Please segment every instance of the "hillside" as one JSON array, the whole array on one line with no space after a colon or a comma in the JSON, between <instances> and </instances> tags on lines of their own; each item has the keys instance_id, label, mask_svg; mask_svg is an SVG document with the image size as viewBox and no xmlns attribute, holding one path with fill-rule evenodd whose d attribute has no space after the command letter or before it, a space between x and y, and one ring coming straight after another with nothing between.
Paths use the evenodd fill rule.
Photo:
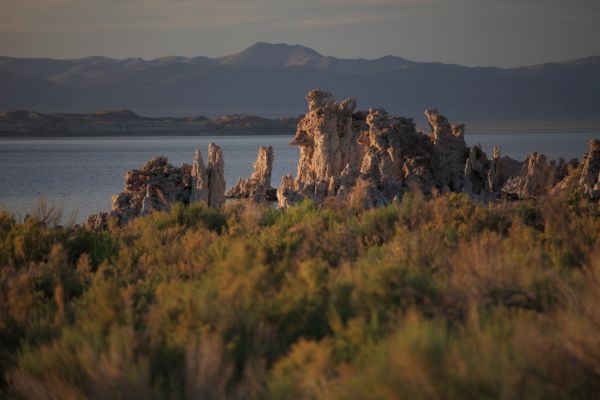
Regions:
<instances>
[{"instance_id":1,"label":"hillside","mask_svg":"<svg viewBox=\"0 0 600 400\"><path fill-rule=\"evenodd\" d=\"M424 108L437 107L458 120L516 120L600 119L600 65L598 57L517 68L469 67L431 62L415 62L391 55L375 59L342 59L324 55L300 45L258 43L236 54L213 59L205 57L164 57L152 60L97 57L68 60L0 58L0 109L34 109L44 112L79 112L102 109L132 109L144 115L215 115L245 113L267 116L298 115L303 109L302 97L307 91L316 87L335 92L341 97L353 95L360 104L372 104L397 114L419 115Z\"/></svg>"}]
</instances>

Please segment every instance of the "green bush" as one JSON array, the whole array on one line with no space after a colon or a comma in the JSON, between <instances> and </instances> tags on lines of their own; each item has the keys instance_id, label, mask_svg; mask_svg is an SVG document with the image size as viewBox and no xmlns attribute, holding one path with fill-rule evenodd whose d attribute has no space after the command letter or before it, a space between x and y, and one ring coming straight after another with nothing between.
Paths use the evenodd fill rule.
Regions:
<instances>
[{"instance_id":1,"label":"green bush","mask_svg":"<svg viewBox=\"0 0 600 400\"><path fill-rule=\"evenodd\" d=\"M171 211L142 217L121 228L113 226L106 232L90 232L78 227L61 228L44 216L19 221L4 212L0 217L0 396L14 398L269 398L279 399L514 398L593 398L600 389L600 311L600 207L598 202L557 197L517 203L480 204L459 193L430 197L408 193L398 205L364 211L303 202L284 212L239 201L217 211L197 204L172 206Z\"/></svg>"}]
</instances>

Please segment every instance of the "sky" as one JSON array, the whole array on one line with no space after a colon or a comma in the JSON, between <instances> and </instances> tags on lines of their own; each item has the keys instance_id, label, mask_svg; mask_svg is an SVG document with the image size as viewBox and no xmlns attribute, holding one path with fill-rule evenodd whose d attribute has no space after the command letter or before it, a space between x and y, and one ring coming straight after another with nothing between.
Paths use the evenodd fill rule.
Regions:
<instances>
[{"instance_id":1,"label":"sky","mask_svg":"<svg viewBox=\"0 0 600 400\"><path fill-rule=\"evenodd\" d=\"M238 52L258 41L306 45L325 55L347 58L375 58L390 54L418 61L435 61L473 66L489 66L512 67L600 55L600 0L0 0L0 56L74 58L97 55L119 58L135 57L154 58L171 55L216 57Z\"/></svg>"}]
</instances>

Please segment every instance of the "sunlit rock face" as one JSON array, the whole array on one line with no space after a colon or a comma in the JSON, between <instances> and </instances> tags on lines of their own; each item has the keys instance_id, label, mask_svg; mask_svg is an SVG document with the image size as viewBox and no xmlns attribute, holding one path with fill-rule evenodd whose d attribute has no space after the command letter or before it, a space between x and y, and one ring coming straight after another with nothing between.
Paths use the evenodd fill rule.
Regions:
<instances>
[{"instance_id":1,"label":"sunlit rock face","mask_svg":"<svg viewBox=\"0 0 600 400\"><path fill-rule=\"evenodd\" d=\"M191 178L191 187L190 202L203 202L208 204L209 193L208 178L207 172L205 168L202 156L200 151L196 149L194 160L192 165Z\"/></svg>"},{"instance_id":2,"label":"sunlit rock face","mask_svg":"<svg viewBox=\"0 0 600 400\"><path fill-rule=\"evenodd\" d=\"M295 179L291 174L287 174L282 177L281 183L277 191L276 195L279 208L286 208L302 200L303 198L302 196L296 188Z\"/></svg>"},{"instance_id":3,"label":"sunlit rock face","mask_svg":"<svg viewBox=\"0 0 600 400\"><path fill-rule=\"evenodd\" d=\"M223 206L225 199L224 194L225 190L224 167L224 162L222 149L213 143L208 144L208 161L205 169L201 153L197 148L195 155L191 171L191 190L189 202L202 202L208 206L218 208Z\"/></svg>"},{"instance_id":4,"label":"sunlit rock face","mask_svg":"<svg viewBox=\"0 0 600 400\"><path fill-rule=\"evenodd\" d=\"M549 162L544 154L533 153L528 156L519 173L515 176L508 179L502 188L502 192L513 194L521 199L534 198L546 193L557 183L556 178L556 174L557 168L555 160Z\"/></svg>"},{"instance_id":5,"label":"sunlit rock face","mask_svg":"<svg viewBox=\"0 0 600 400\"><path fill-rule=\"evenodd\" d=\"M495 147L490 160L478 144L471 148L466 145L464 137L465 125L453 124L436 110L426 110L425 115L431 129L429 135L417 130L412 119L388 114L384 109L374 108L367 111L357 111L354 98L336 102L330 93L314 89L306 96L308 111L300 121L291 144L299 147L300 153L296 176L284 175L277 191L271 187L274 154L271 146L260 148L250 177L239 180L225 195L224 162L222 149L213 143L208 145L208 160L205 167L201 153L197 150L192 165L171 166L166 157L155 157L138 170L128 171L125 177L125 190L112 198L112 212L91 215L86 223L91 229L105 229L113 216L121 225L139 215L168 210L175 203L201 202L211 207L222 208L226 197L250 200L254 202L270 202L276 200L280 208L286 208L304 199L310 199L318 203L330 201L358 208L368 208L386 205L401 199L405 192L415 190L425 193L463 192L480 201L495 201L499 199L528 199L575 189L591 199L600 199L600 140L592 140L580 164L577 159L568 161L549 161L544 154L533 153L523 162L501 155Z\"/></svg>"},{"instance_id":6,"label":"sunlit rock face","mask_svg":"<svg viewBox=\"0 0 600 400\"><path fill-rule=\"evenodd\" d=\"M230 198L245 199L255 202L270 202L276 200L275 190L271 186L271 179L274 156L273 147L260 146L256 160L253 166L253 172L249 178L240 178L236 184L226 192L226 197Z\"/></svg>"},{"instance_id":7,"label":"sunlit rock face","mask_svg":"<svg viewBox=\"0 0 600 400\"><path fill-rule=\"evenodd\" d=\"M595 200L600 199L600 140L594 139L588 143L588 150L583 156L580 163L577 159L573 159L567 162L561 159L558 164L556 173L558 182L551 191L557 193L566 190L573 190L577 191L581 194Z\"/></svg>"},{"instance_id":8,"label":"sunlit rock face","mask_svg":"<svg viewBox=\"0 0 600 400\"><path fill-rule=\"evenodd\" d=\"M388 204L395 198L400 198L406 189L416 189L428 193L435 189L443 191L460 191L466 186L465 165L468 149L464 140L464 125L450 125L447 119L435 110L427 110L426 115L432 130L430 136L417 131L412 119L390 115L383 108L371 109L367 112L355 111L356 102L350 98L337 104L329 92L313 91L307 94L308 112L300 121L292 144L300 146L300 155L296 177L285 176L278 191L279 207L285 207L306 197L321 203L327 198L346 200L361 196L359 203L367 207ZM476 179L477 189L483 188L489 162L469 166L469 175L479 174L471 178ZM357 182L360 182L358 193L354 193Z\"/></svg>"},{"instance_id":9,"label":"sunlit rock face","mask_svg":"<svg viewBox=\"0 0 600 400\"><path fill-rule=\"evenodd\" d=\"M125 191L114 196L112 211L118 214L123 218L129 218L139 215L143 209L145 213L168 210L171 204L178 202L188 202L190 194L190 175L191 169L189 165L178 167L169 164L166 157L158 156L147 162L141 169L128 171L125 176Z\"/></svg>"},{"instance_id":10,"label":"sunlit rock face","mask_svg":"<svg viewBox=\"0 0 600 400\"><path fill-rule=\"evenodd\" d=\"M114 218L118 224L123 225L133 218L159 211L168 211L174 203L204 202L208 206L220 208L224 203L224 194L225 188L223 155L219 147L211 143L208 149L208 163L205 169L200 151L196 150L193 165L184 164L180 167L171 166L166 157L159 156L152 159L139 169L131 170L125 174L125 191L112 196L112 208L111 212L99 213L88 217L85 225L92 229L105 229L110 218Z\"/></svg>"},{"instance_id":11,"label":"sunlit rock face","mask_svg":"<svg viewBox=\"0 0 600 400\"><path fill-rule=\"evenodd\" d=\"M436 110L425 110L425 115L431 128L431 140L433 144L433 174L436 185L444 191L460 191L464 185L464 172L467 152L468 150L464 138L464 125L454 125L450 124L446 117L442 115Z\"/></svg>"},{"instance_id":12,"label":"sunlit rock face","mask_svg":"<svg viewBox=\"0 0 600 400\"><path fill-rule=\"evenodd\" d=\"M589 142L589 148L588 152L584 154L583 158L578 170L580 177L579 183L587 195L594 199L600 198L600 140L594 139Z\"/></svg>"},{"instance_id":13,"label":"sunlit rock face","mask_svg":"<svg viewBox=\"0 0 600 400\"><path fill-rule=\"evenodd\" d=\"M224 175L224 161L222 149L213 143L208 144L208 161L207 166L208 188L208 206L211 207L218 208L222 207L225 202L225 191L226 185Z\"/></svg>"},{"instance_id":14,"label":"sunlit rock face","mask_svg":"<svg viewBox=\"0 0 600 400\"><path fill-rule=\"evenodd\" d=\"M433 184L431 172L431 158L433 146L428 136L416 131L414 122L408 118L392 116L382 109L370 109L366 119L368 128L362 131L358 141L363 148L363 157L360 167L360 177L363 192L367 193L366 197L360 202L366 205L376 206L382 204L386 204L396 197L401 197L407 186L430 193Z\"/></svg>"},{"instance_id":15,"label":"sunlit rock face","mask_svg":"<svg viewBox=\"0 0 600 400\"><path fill-rule=\"evenodd\" d=\"M337 103L329 92L312 91L307 95L308 111L300 121L292 144L300 146L300 155L296 177L285 175L277 192L279 207L286 207L305 198L321 203L327 200L346 201L359 207L372 207L389 204L409 190L418 190L424 193L463 192L481 201L494 201L501 198L516 199L535 198L549 192L561 191L572 178L569 172L576 171L578 186L591 198L600 198L600 141L593 141L581 164L574 160L549 161L543 154L532 153L523 163L506 156L501 157L499 148L494 149L491 159L484 153L479 145L468 147L464 140L465 125L453 124L436 110L430 109L424 112L432 132L426 134L417 131L412 119L390 115L380 107L366 112L355 111L356 103L351 99Z\"/></svg>"},{"instance_id":16,"label":"sunlit rock face","mask_svg":"<svg viewBox=\"0 0 600 400\"><path fill-rule=\"evenodd\" d=\"M332 177L339 176L347 164L356 165L360 163L362 150L356 141L360 131L364 126L364 118L362 113L354 114L356 103L354 99L349 99L336 103L332 95L328 92L315 90L308 93L306 99L308 103L308 111L298 124L297 131L291 144L299 146L300 152L296 181L308 185L316 182L327 181Z\"/></svg>"},{"instance_id":17,"label":"sunlit rock face","mask_svg":"<svg viewBox=\"0 0 600 400\"><path fill-rule=\"evenodd\" d=\"M289 176L283 177L282 184L277 193L278 202L280 206L286 206L303 198L310 198L319 202L328 196L336 195L329 190L335 190L335 180L340 178L347 165L358 171L362 158L362 149L357 140L361 130L366 129L365 113L355 112L356 103L354 99L347 99L338 103L329 92L315 90L307 93L308 111L298 124L295 136L290 144L299 146L300 155L296 178L291 180Z\"/></svg>"}]
</instances>

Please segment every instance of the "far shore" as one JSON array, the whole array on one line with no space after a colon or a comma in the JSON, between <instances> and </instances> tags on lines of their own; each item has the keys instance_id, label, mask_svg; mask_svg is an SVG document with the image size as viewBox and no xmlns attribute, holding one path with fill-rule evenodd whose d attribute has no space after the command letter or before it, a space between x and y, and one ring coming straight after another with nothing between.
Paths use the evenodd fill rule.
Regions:
<instances>
[{"instance_id":1,"label":"far shore","mask_svg":"<svg viewBox=\"0 0 600 400\"><path fill-rule=\"evenodd\" d=\"M504 133L508 134L529 133L597 133L600 135L600 120L559 120L555 121L549 120L511 120L489 121L472 121L466 123L466 134L472 133L481 134L499 134Z\"/></svg>"},{"instance_id":2,"label":"far shore","mask_svg":"<svg viewBox=\"0 0 600 400\"><path fill-rule=\"evenodd\" d=\"M196 131L190 129L168 130L133 130L129 131L121 129L113 132L105 131L82 132L78 131L49 131L39 130L32 132L0 131L0 139L26 139L49 138L90 138L113 137L185 137L254 136L258 135L275 136L291 136L295 133L295 129L252 129L246 130L239 128L235 129L219 129L212 131L200 129ZM600 120L579 120L559 121L543 120L539 121L529 120L522 121L516 120L507 120L503 121L466 121L466 135L475 134L508 134L581 133L596 133L600 136ZM429 132L429 128L418 122L416 127L424 132Z\"/></svg>"},{"instance_id":3,"label":"far shore","mask_svg":"<svg viewBox=\"0 0 600 400\"><path fill-rule=\"evenodd\" d=\"M225 130L227 131L209 132L177 131L137 131L124 134L123 131L115 132L95 132L91 134L84 134L80 132L54 132L50 131L26 132L4 132L0 131L0 139L26 139L49 138L91 138L114 137L194 137L192 136L203 137L236 136L293 136L295 131L281 131L265 130L253 131Z\"/></svg>"},{"instance_id":4,"label":"far shore","mask_svg":"<svg viewBox=\"0 0 600 400\"><path fill-rule=\"evenodd\" d=\"M230 131L208 132L179 132L167 131L133 132L125 134L122 132L108 132L96 133L88 135L77 132L36 132L32 133L16 132L0 132L0 140L7 139L28 139L69 138L112 138L145 137L214 137L237 136L241 137L248 136L293 136L295 131ZM536 134L559 133L571 134L572 133L596 133L600 136L600 126L596 127L584 127L570 128L566 127L550 128L537 128L533 127L527 128L516 128L485 127L479 126L470 128L467 126L465 135L482 134ZM425 128L423 132L428 132Z\"/></svg>"}]
</instances>

